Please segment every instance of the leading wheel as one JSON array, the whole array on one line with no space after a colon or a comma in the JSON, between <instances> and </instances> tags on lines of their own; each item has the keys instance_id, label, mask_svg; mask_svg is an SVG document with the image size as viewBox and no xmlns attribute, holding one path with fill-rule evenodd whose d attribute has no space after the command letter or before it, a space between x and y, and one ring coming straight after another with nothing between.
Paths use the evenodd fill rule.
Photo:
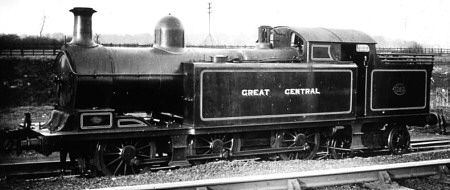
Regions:
<instances>
[{"instance_id":1,"label":"leading wheel","mask_svg":"<svg viewBox=\"0 0 450 190\"><path fill-rule=\"evenodd\" d=\"M121 140L113 142L102 142L97 145L96 153L95 158L97 162L97 167L103 174L108 175L121 175L136 174L140 173L143 168L140 164L143 161L147 159L151 159L155 157L156 151L155 143L143 140L131 140Z\"/></svg>"},{"instance_id":2,"label":"leading wheel","mask_svg":"<svg viewBox=\"0 0 450 190\"><path fill-rule=\"evenodd\" d=\"M280 153L279 156L282 160L306 159L312 159L318 151L320 140L320 134L318 131L310 129L297 129L299 130L280 131L275 134L271 139L271 148L295 148L299 149L299 151L284 153Z\"/></svg>"},{"instance_id":3,"label":"leading wheel","mask_svg":"<svg viewBox=\"0 0 450 190\"><path fill-rule=\"evenodd\" d=\"M389 134L388 139L388 147L391 152L396 155L407 153L410 145L410 135L406 128L404 127L397 126L392 129Z\"/></svg>"}]
</instances>

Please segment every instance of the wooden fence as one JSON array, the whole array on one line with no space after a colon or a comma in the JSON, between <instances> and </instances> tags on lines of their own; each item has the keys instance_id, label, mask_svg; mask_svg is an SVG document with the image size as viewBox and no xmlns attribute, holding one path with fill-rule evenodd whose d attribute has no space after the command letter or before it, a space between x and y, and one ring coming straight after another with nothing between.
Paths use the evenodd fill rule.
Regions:
<instances>
[{"instance_id":1,"label":"wooden fence","mask_svg":"<svg viewBox=\"0 0 450 190\"><path fill-rule=\"evenodd\" d=\"M0 56L55 56L58 54L59 50L59 48L56 48L52 49L1 49L0 52Z\"/></svg>"},{"instance_id":2,"label":"wooden fence","mask_svg":"<svg viewBox=\"0 0 450 190\"><path fill-rule=\"evenodd\" d=\"M442 88L436 87L434 95L435 95L434 100L431 104L432 105L436 108L437 107L448 107L449 105L449 91L447 87L446 88Z\"/></svg>"}]
</instances>

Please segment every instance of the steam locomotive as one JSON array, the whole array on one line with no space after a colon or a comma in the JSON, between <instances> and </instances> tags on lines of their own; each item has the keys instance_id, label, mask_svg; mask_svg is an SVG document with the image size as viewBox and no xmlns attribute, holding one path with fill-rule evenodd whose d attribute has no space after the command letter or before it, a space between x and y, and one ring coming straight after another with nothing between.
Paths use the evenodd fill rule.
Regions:
<instances>
[{"instance_id":1,"label":"steam locomotive","mask_svg":"<svg viewBox=\"0 0 450 190\"><path fill-rule=\"evenodd\" d=\"M420 54L376 54L376 41L366 34L355 30L316 28L278 27L262 26L258 28L258 40L254 49L186 48L183 25L176 17L169 15L161 19L155 26L155 39L153 47L138 48L106 47L95 43L92 39L92 16L96 11L91 8L78 7L71 10L74 15L73 41L63 46L54 64L58 103L45 126L33 129L34 137L21 144L31 145L45 155L59 151L63 164L68 154L72 160L77 161L82 173L89 174L120 175L138 173L149 168L174 167L184 167L210 160L255 157L270 159L313 159L321 147L326 147L330 155L337 158L350 155L355 151L379 149L388 149L395 154L405 153L409 149L410 137L407 126L424 125L432 118L429 105L430 81L434 57Z\"/></svg>"}]
</instances>

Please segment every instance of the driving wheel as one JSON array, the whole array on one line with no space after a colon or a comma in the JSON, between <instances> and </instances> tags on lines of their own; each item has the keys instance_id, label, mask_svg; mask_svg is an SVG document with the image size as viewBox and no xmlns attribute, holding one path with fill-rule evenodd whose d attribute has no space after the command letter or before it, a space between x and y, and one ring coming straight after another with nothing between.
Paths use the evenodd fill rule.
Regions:
<instances>
[{"instance_id":1,"label":"driving wheel","mask_svg":"<svg viewBox=\"0 0 450 190\"><path fill-rule=\"evenodd\" d=\"M294 130L281 131L274 133L271 139L271 148L295 148L300 150L294 152L280 153L279 158L283 160L306 159L312 159L317 152L319 148L320 138L320 134L318 131L310 129L300 129Z\"/></svg>"},{"instance_id":2,"label":"driving wheel","mask_svg":"<svg viewBox=\"0 0 450 190\"><path fill-rule=\"evenodd\" d=\"M155 143L143 140L120 140L115 142L104 142L98 143L95 157L97 164L97 168L106 175L119 175L138 174L143 168L140 163L147 159L151 159L155 157L156 151Z\"/></svg>"}]
</instances>

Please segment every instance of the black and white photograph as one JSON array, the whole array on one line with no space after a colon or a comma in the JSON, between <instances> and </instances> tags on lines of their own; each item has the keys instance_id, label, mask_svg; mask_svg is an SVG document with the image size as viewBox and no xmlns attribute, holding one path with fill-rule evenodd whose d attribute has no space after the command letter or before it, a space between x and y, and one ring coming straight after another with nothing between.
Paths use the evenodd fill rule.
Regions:
<instances>
[{"instance_id":1,"label":"black and white photograph","mask_svg":"<svg viewBox=\"0 0 450 190\"><path fill-rule=\"evenodd\" d=\"M203 189L287 189L291 190L450 189L450 106L449 102L450 42L450 1L440 0L378 0L283 0L275 1L227 0L128 0L1 0L0 5L0 189Z\"/></svg>"}]
</instances>

